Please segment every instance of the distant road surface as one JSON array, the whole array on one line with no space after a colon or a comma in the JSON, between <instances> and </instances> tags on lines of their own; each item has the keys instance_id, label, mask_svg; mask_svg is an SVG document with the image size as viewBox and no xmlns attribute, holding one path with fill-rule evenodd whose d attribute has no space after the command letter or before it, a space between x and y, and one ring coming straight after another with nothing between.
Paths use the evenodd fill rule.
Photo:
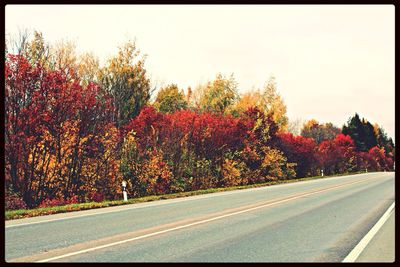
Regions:
<instances>
[{"instance_id":1,"label":"distant road surface","mask_svg":"<svg viewBox=\"0 0 400 267\"><path fill-rule=\"evenodd\" d=\"M259 188L216 193L204 195L92 210L7 221L5 225L5 257L7 262L209 262L341 262L357 245L392 205L395 199L394 187L395 177L394 172L376 172L306 181ZM355 261L394 261L394 211L387 220Z\"/></svg>"}]
</instances>

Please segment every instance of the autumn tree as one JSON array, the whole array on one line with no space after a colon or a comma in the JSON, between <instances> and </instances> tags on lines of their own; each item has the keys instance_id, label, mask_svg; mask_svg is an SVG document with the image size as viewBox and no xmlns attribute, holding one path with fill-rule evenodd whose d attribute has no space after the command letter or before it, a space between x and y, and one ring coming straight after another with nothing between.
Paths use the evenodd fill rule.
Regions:
<instances>
[{"instance_id":1,"label":"autumn tree","mask_svg":"<svg viewBox=\"0 0 400 267\"><path fill-rule=\"evenodd\" d=\"M286 113L286 106L282 98L278 92L277 93L275 78L271 77L265 84L264 88L260 90L253 89L241 95L228 110L232 115L238 116L242 115L247 109L252 108L256 108L266 114L271 116L278 127L280 132L284 132L288 130L288 119Z\"/></svg>"},{"instance_id":2,"label":"autumn tree","mask_svg":"<svg viewBox=\"0 0 400 267\"><path fill-rule=\"evenodd\" d=\"M394 158L394 143L392 139L393 138L388 137L384 129L377 124L375 123L373 127L374 127L374 133L376 137L378 147L383 148L384 148L386 154L390 157Z\"/></svg>"},{"instance_id":3,"label":"autumn tree","mask_svg":"<svg viewBox=\"0 0 400 267\"><path fill-rule=\"evenodd\" d=\"M87 85L91 82L94 82L99 83L100 73L100 65L99 60L94 54L90 53L85 53L80 56L79 56L78 60L77 73L83 85Z\"/></svg>"},{"instance_id":4,"label":"autumn tree","mask_svg":"<svg viewBox=\"0 0 400 267\"><path fill-rule=\"evenodd\" d=\"M161 88L157 95L156 99L153 105L155 106L157 110L163 113L172 113L178 110L185 109L188 107L188 106L184 92L179 90L176 84L172 84L162 88Z\"/></svg>"},{"instance_id":5,"label":"autumn tree","mask_svg":"<svg viewBox=\"0 0 400 267\"><path fill-rule=\"evenodd\" d=\"M113 98L113 104L115 107L115 112L113 115L113 122L119 127L125 124L131 119L138 115L142 107L149 101L151 92L150 81L146 74L146 70L144 67L145 57L140 57L140 52L137 48L135 42L130 41L119 48L118 55L111 58L105 67L101 69L100 80L103 89L107 91Z\"/></svg>"},{"instance_id":6,"label":"autumn tree","mask_svg":"<svg viewBox=\"0 0 400 267\"><path fill-rule=\"evenodd\" d=\"M355 171L357 166L356 157L356 148L354 142L350 136L338 134L335 139L331 140L326 140L321 143L318 147L317 156L322 168L323 168L325 174L334 174Z\"/></svg>"},{"instance_id":7,"label":"autumn tree","mask_svg":"<svg viewBox=\"0 0 400 267\"><path fill-rule=\"evenodd\" d=\"M282 133L278 135L279 139L278 146L281 151L283 151L289 162L296 163L295 170L298 177L304 177L317 174L316 169L317 166L316 161L317 161L316 152L317 147L314 139L301 136L295 136L290 133Z\"/></svg>"},{"instance_id":8,"label":"autumn tree","mask_svg":"<svg viewBox=\"0 0 400 267\"><path fill-rule=\"evenodd\" d=\"M277 87L276 85L275 78L271 77L265 85L262 93L265 103L264 102L266 114L271 114L274 121L278 126L280 132L284 132L287 131L288 123L288 118L286 114L287 109L282 97L277 91Z\"/></svg>"},{"instance_id":9,"label":"autumn tree","mask_svg":"<svg viewBox=\"0 0 400 267\"><path fill-rule=\"evenodd\" d=\"M243 125L250 123L251 130L248 131L249 137L244 141L245 146L241 153L241 157L247 166L246 175L249 183L264 182L268 180L293 178L295 176L294 165L293 163L287 161L286 157L278 148L277 143L279 140L277 136L278 132L278 127L271 114L266 114L257 108L249 108L242 116Z\"/></svg>"},{"instance_id":10,"label":"autumn tree","mask_svg":"<svg viewBox=\"0 0 400 267\"><path fill-rule=\"evenodd\" d=\"M112 110L110 97L101 100L97 98L100 89L98 85L90 83L86 86L82 87L79 80L71 80L60 70L52 70L44 68L40 64L33 66L21 55L8 55L6 63L6 91L5 103L7 116L5 122L6 148L6 185L12 187L16 193L20 193L26 203L31 207L38 205L46 198L61 198L66 199L78 194L82 201L87 193L95 188L102 188L102 192L111 197L115 192L112 181L118 174L115 170L116 155L115 150L118 143L118 136L116 130L112 126L111 116Z\"/></svg>"},{"instance_id":11,"label":"autumn tree","mask_svg":"<svg viewBox=\"0 0 400 267\"><path fill-rule=\"evenodd\" d=\"M66 79L71 80L78 79L77 73L78 69L78 56L76 50L76 44L71 41L64 40L56 42L53 46L50 47L51 58L50 56L50 69L60 71L66 76Z\"/></svg>"},{"instance_id":12,"label":"autumn tree","mask_svg":"<svg viewBox=\"0 0 400 267\"><path fill-rule=\"evenodd\" d=\"M208 83L204 88L200 87L199 90L201 90L199 98L199 105L202 110L220 113L224 113L230 105L234 103L238 96L237 82L235 80L233 74L228 78L224 77L222 74L218 74L214 81Z\"/></svg>"},{"instance_id":13,"label":"autumn tree","mask_svg":"<svg viewBox=\"0 0 400 267\"><path fill-rule=\"evenodd\" d=\"M372 170L377 171L381 171L385 170L386 171L393 170L393 159L385 154L385 152L384 148L380 148L376 146L375 146L369 150L368 154L370 158L369 166Z\"/></svg>"},{"instance_id":14,"label":"autumn tree","mask_svg":"<svg viewBox=\"0 0 400 267\"><path fill-rule=\"evenodd\" d=\"M49 44L46 43L44 39L43 34L40 32L36 31L35 30L33 39L28 43L27 43L25 51L21 54L33 65L39 64L43 66L48 66L51 55L50 48Z\"/></svg>"},{"instance_id":15,"label":"autumn tree","mask_svg":"<svg viewBox=\"0 0 400 267\"><path fill-rule=\"evenodd\" d=\"M18 33L14 34L8 34L8 35L5 41L6 41L6 45L5 49L6 55L10 54L17 55L26 56L27 49L29 41L29 37L30 33L27 29L19 29Z\"/></svg>"},{"instance_id":16,"label":"autumn tree","mask_svg":"<svg viewBox=\"0 0 400 267\"><path fill-rule=\"evenodd\" d=\"M6 122L7 150L9 155L6 159L9 168L7 172L15 190L21 193L28 205L35 205L43 196L46 179L51 180L53 176L61 173L61 168L55 169L56 163L61 162L61 142L54 141L62 136L64 122L74 119L79 102L79 92L76 88L77 84L68 82L62 72L48 71L39 65L33 66L22 56L9 55L6 64L6 109L7 113ZM59 157L52 157L56 152Z\"/></svg>"},{"instance_id":17,"label":"autumn tree","mask_svg":"<svg viewBox=\"0 0 400 267\"><path fill-rule=\"evenodd\" d=\"M289 120L288 125L288 129L287 129L289 133L291 133L296 136L301 134L301 130L303 125L304 125L304 121L300 118L297 118L293 120Z\"/></svg>"},{"instance_id":18,"label":"autumn tree","mask_svg":"<svg viewBox=\"0 0 400 267\"><path fill-rule=\"evenodd\" d=\"M239 96L239 99L229 108L229 112L235 116L240 116L250 108L257 108L261 111L264 112L265 104L266 102L263 96L259 90L251 90Z\"/></svg>"},{"instance_id":19,"label":"autumn tree","mask_svg":"<svg viewBox=\"0 0 400 267\"><path fill-rule=\"evenodd\" d=\"M340 129L336 127L331 123L320 124L319 122L314 119L312 119L304 123L303 127L301 131L301 136L314 139L317 144L319 144L323 141L328 140L333 140L337 135L341 133Z\"/></svg>"},{"instance_id":20,"label":"autumn tree","mask_svg":"<svg viewBox=\"0 0 400 267\"><path fill-rule=\"evenodd\" d=\"M133 197L219 187L243 185L317 174L317 169L322 168L328 174L365 170L394 170L394 142L377 123L373 127L367 120L359 118L357 114L342 128L350 135L344 135L330 123L320 124L314 120L307 122L302 130L302 137L284 131L294 131L288 123L285 103L277 92L274 78L270 79L263 90L253 90L238 96L237 85L233 75L227 78L219 74L215 80L200 86L193 91L189 88L186 96L174 83L160 89L153 105L148 105L151 91L144 64L145 57L141 57L134 42L130 42L119 48L118 55L110 59L104 67L100 66L98 58L88 53L81 55L76 54L74 43L61 41L54 46L48 46L40 32L35 32L31 41L25 33L13 42L7 41L5 60L5 186L6 192L5 205L7 209L42 207L49 205L89 201L113 200L120 196L122 179L128 180L128 192Z\"/></svg>"}]
</instances>

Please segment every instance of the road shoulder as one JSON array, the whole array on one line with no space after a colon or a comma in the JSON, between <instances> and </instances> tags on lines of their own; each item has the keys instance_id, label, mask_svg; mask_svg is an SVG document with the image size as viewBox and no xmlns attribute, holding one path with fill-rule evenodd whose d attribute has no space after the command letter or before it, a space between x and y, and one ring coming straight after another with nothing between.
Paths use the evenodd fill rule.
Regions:
<instances>
[{"instance_id":1,"label":"road shoulder","mask_svg":"<svg viewBox=\"0 0 400 267\"><path fill-rule=\"evenodd\" d=\"M385 223L369 243L362 252L356 260L356 262L394 262L395 258L395 213L393 212Z\"/></svg>"}]
</instances>

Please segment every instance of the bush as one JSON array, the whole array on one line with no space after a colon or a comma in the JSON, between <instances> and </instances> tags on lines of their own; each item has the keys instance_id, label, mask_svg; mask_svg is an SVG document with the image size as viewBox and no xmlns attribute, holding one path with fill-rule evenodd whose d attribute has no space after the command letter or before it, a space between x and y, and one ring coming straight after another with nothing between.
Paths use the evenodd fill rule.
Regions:
<instances>
[{"instance_id":1,"label":"bush","mask_svg":"<svg viewBox=\"0 0 400 267\"><path fill-rule=\"evenodd\" d=\"M66 204L75 204L79 203L79 199L77 195L73 195L73 196L67 199L65 203Z\"/></svg>"},{"instance_id":2,"label":"bush","mask_svg":"<svg viewBox=\"0 0 400 267\"><path fill-rule=\"evenodd\" d=\"M105 198L103 193L95 192L97 191L93 191L88 194L88 196L90 201L99 202L105 201L104 200Z\"/></svg>"},{"instance_id":3,"label":"bush","mask_svg":"<svg viewBox=\"0 0 400 267\"><path fill-rule=\"evenodd\" d=\"M5 199L5 210L14 210L23 209L27 209L27 205L19 194L14 193L10 192L6 192Z\"/></svg>"},{"instance_id":4,"label":"bush","mask_svg":"<svg viewBox=\"0 0 400 267\"><path fill-rule=\"evenodd\" d=\"M55 199L49 199L47 198L43 200L38 207L41 208L52 207L57 206L61 206L66 204L66 202L65 200L61 198Z\"/></svg>"}]
</instances>

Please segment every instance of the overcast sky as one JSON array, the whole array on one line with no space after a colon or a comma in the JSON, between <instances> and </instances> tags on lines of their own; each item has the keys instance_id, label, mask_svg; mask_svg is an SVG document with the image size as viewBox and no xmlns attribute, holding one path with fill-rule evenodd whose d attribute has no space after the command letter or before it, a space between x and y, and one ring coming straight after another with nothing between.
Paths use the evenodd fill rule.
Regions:
<instances>
[{"instance_id":1,"label":"overcast sky","mask_svg":"<svg viewBox=\"0 0 400 267\"><path fill-rule=\"evenodd\" d=\"M300 118L306 120L313 118L322 123L331 122L340 127L356 112L373 123L379 123L394 140L394 91L394 5L231 5L208 6L178 5L167 6L159 5L40 5L34 6L6 5L6 34L15 34L20 29L37 30L42 32L46 41L53 43L62 39L75 42L78 52L94 52L102 61L115 54L118 46L130 39L136 38L137 45L143 54L147 54L146 67L153 83L157 87L175 82L180 88L194 87L213 79L220 72L227 76L233 73L239 85L239 92L245 92L253 87L261 88L271 75L276 76L277 88L286 103L289 120Z\"/></svg>"}]
</instances>

